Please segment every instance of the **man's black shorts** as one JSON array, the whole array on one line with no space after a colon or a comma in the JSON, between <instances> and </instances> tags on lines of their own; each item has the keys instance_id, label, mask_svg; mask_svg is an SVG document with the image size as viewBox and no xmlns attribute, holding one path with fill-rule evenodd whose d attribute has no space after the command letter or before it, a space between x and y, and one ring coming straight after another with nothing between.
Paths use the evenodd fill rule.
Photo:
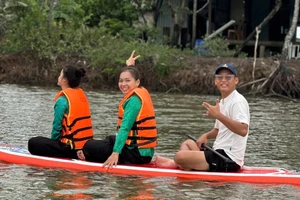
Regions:
<instances>
[{"instance_id":1,"label":"man's black shorts","mask_svg":"<svg viewBox=\"0 0 300 200\"><path fill-rule=\"evenodd\" d=\"M209 171L222 172L237 172L240 168L240 166L234 162L230 163L226 163L224 159L223 159L219 156L213 152L209 150L205 150L204 152L206 160L209 165ZM221 149L217 149L216 151L228 158L230 159L228 155Z\"/></svg>"}]
</instances>

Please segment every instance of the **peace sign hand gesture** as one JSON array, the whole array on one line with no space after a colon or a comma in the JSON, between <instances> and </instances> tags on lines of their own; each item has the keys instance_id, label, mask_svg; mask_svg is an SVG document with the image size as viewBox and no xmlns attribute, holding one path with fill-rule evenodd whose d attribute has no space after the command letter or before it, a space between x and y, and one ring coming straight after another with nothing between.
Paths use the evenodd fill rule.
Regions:
<instances>
[{"instance_id":1,"label":"peace sign hand gesture","mask_svg":"<svg viewBox=\"0 0 300 200\"><path fill-rule=\"evenodd\" d=\"M129 66L134 66L135 64L135 60L139 58L141 56L139 55L134 57L135 50L134 49L131 55L126 61L126 65Z\"/></svg>"},{"instance_id":2,"label":"peace sign hand gesture","mask_svg":"<svg viewBox=\"0 0 300 200\"><path fill-rule=\"evenodd\" d=\"M221 114L220 112L219 99L216 99L216 104L215 106L208 104L210 103L204 102L203 102L202 106L203 104L203 107L208 111L204 114L202 115L207 116L208 116L208 117L217 119L220 114Z\"/></svg>"}]
</instances>

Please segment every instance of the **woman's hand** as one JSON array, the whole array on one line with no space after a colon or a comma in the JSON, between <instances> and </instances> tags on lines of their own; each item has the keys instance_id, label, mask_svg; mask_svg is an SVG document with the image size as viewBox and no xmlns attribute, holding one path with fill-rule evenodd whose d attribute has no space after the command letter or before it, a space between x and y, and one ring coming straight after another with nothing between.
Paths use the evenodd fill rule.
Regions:
<instances>
[{"instance_id":1,"label":"woman's hand","mask_svg":"<svg viewBox=\"0 0 300 200\"><path fill-rule=\"evenodd\" d=\"M119 153L115 152L113 152L109 158L103 163L103 167L106 167L107 169L107 170L118 164Z\"/></svg>"},{"instance_id":2,"label":"woman's hand","mask_svg":"<svg viewBox=\"0 0 300 200\"><path fill-rule=\"evenodd\" d=\"M78 150L77 153L77 157L81 160L85 160L85 158L84 154L82 150Z\"/></svg>"},{"instance_id":3,"label":"woman's hand","mask_svg":"<svg viewBox=\"0 0 300 200\"><path fill-rule=\"evenodd\" d=\"M126 61L126 65L129 66L134 66L135 64L135 60L139 58L141 56L139 55L134 57L135 50L134 50L131 55Z\"/></svg>"}]
</instances>

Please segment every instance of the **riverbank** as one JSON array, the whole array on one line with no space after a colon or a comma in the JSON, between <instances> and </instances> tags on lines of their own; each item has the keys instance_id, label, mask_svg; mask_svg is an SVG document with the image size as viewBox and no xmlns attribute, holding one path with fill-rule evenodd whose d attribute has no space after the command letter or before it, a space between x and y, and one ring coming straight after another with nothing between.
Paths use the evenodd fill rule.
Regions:
<instances>
[{"instance_id":1,"label":"riverbank","mask_svg":"<svg viewBox=\"0 0 300 200\"><path fill-rule=\"evenodd\" d=\"M232 63L237 67L239 79L240 79L239 86L252 81L253 63L253 58L203 58L196 56L182 57L182 66L170 68L166 76L161 77L152 63L143 62L138 62L136 66L138 67L142 75L142 84L151 91L179 93L194 94L216 94L217 92L214 86L214 72L217 66L223 63ZM82 87L87 89L118 90L117 85L118 77L117 73L111 73L98 66L92 66L90 62L78 56L53 58L51 59L38 59L36 55L30 54L19 53L15 54L8 54L0 57L0 83L23 84L45 86L55 86L60 70L67 64L75 64L84 67L87 71L86 77L83 81ZM256 60L255 71L255 80L266 78L275 70L278 65L278 60L271 58L259 59ZM289 60L288 63L289 68L298 80L300 77L300 71L299 69L300 61L296 60ZM248 93L251 89L251 85L238 89L243 93Z\"/></svg>"}]
</instances>

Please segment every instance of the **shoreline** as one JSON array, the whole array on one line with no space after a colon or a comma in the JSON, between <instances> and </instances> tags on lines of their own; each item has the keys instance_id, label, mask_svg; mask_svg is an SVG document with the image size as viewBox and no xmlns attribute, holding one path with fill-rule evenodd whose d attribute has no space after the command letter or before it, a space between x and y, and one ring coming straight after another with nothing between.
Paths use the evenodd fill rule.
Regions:
<instances>
[{"instance_id":1,"label":"shoreline","mask_svg":"<svg viewBox=\"0 0 300 200\"><path fill-rule=\"evenodd\" d=\"M186 94L218 94L214 84L214 71L220 64L227 63L231 63L237 67L239 82L237 89L242 93L249 93L252 88L252 84L239 88L240 86L253 81L252 75L253 73L253 58L203 58L196 56L192 56L184 58L182 66L170 68L166 76L161 77L153 64L149 63L137 62L136 66L141 73L141 84L151 92L181 93ZM108 73L100 67L93 67L87 62L83 65L79 57L62 57L55 60L38 60L35 56L26 54L8 54L0 57L0 83L42 86L56 86L57 77L62 67L68 64L75 64L86 69L87 73L82 82L82 87L89 89L114 90L118 90L118 73ZM255 71L255 80L266 78L275 70L278 65L278 60L271 58L258 58L256 62ZM300 71L299 69L300 61L296 60L289 60L287 63L295 78L300 79Z\"/></svg>"}]
</instances>

